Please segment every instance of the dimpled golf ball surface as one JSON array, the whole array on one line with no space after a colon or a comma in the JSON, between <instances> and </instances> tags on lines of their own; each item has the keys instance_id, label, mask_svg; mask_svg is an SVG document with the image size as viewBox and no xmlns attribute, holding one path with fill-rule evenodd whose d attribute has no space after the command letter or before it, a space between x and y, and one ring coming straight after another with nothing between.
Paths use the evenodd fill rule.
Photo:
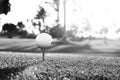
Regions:
<instances>
[{"instance_id":1,"label":"dimpled golf ball surface","mask_svg":"<svg viewBox=\"0 0 120 80\"><path fill-rule=\"evenodd\" d=\"M47 33L40 33L36 38L36 43L39 48L47 48L51 47L51 44L53 40L51 36L52 35L50 35Z\"/></svg>"}]
</instances>

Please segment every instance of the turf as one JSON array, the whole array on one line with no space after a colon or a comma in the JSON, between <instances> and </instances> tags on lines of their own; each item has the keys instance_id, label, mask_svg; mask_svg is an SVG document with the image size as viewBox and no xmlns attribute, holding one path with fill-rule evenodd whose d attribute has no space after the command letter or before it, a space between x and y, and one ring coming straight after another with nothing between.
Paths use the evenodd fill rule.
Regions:
<instances>
[{"instance_id":1,"label":"turf","mask_svg":"<svg viewBox=\"0 0 120 80\"><path fill-rule=\"evenodd\" d=\"M0 56L0 72L1 72L0 76L0 80L47 80L52 80L50 79L59 80L106 80L119 80L120 78L120 57L119 59L120 53L120 45L119 41L117 41L109 40L105 45L103 40L91 40L93 41L86 40L79 42L74 42L70 41L67 43L60 42L54 41L54 46L51 48L47 50L45 60L46 58L45 62L42 62L41 51L36 45L34 39L0 39L0 51L1 49Z\"/></svg>"},{"instance_id":2,"label":"turf","mask_svg":"<svg viewBox=\"0 0 120 80\"><path fill-rule=\"evenodd\" d=\"M119 80L120 78L120 58L118 57L112 57L94 56L76 55L58 54L54 54L50 55L49 53L47 54L46 55L46 60L43 62L42 63L41 54L37 53L35 54L29 53L25 53L7 52L0 52L0 72L1 70L0 79L3 80L43 80L41 79L50 80L52 79L57 80L65 80L63 79L72 80L110 80Z\"/></svg>"},{"instance_id":3,"label":"turf","mask_svg":"<svg viewBox=\"0 0 120 80\"><path fill-rule=\"evenodd\" d=\"M49 49L46 50L46 52L51 53L62 53L66 54L64 53L69 54L67 53L71 54L73 53L76 54L80 54L91 55L106 56L120 56L120 41L110 40L107 41L107 44L105 44L103 40L94 40L90 41L88 40L84 40L82 41L69 41L68 43L64 43L57 41L53 41L54 45L54 46ZM37 47L34 39L11 39L5 38L7 39L1 38L0 39L0 51L5 51L20 52L38 53L42 52L41 51L41 49Z\"/></svg>"}]
</instances>

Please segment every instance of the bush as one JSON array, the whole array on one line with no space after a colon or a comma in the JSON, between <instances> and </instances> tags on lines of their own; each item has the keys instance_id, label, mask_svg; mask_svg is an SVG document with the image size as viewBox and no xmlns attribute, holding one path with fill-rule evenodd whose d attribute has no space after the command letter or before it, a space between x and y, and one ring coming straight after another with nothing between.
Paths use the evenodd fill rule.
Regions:
<instances>
[{"instance_id":1,"label":"bush","mask_svg":"<svg viewBox=\"0 0 120 80\"><path fill-rule=\"evenodd\" d=\"M23 30L20 30L18 34L18 36L19 34L21 38L25 38L28 34L28 32Z\"/></svg>"},{"instance_id":2,"label":"bush","mask_svg":"<svg viewBox=\"0 0 120 80\"><path fill-rule=\"evenodd\" d=\"M7 23L2 26L2 31L5 33L7 33L8 38L12 38L15 33L17 29L16 25L15 25L11 23Z\"/></svg>"},{"instance_id":3,"label":"bush","mask_svg":"<svg viewBox=\"0 0 120 80\"><path fill-rule=\"evenodd\" d=\"M50 36L51 34L53 38L61 38L64 34L64 29L58 26L54 26L54 27L50 29L50 32L49 30Z\"/></svg>"},{"instance_id":4,"label":"bush","mask_svg":"<svg viewBox=\"0 0 120 80\"><path fill-rule=\"evenodd\" d=\"M19 30L18 36L19 34L20 38L28 38L35 39L36 35L35 34L31 34L29 33L25 30L21 30L20 32Z\"/></svg>"},{"instance_id":5,"label":"bush","mask_svg":"<svg viewBox=\"0 0 120 80\"><path fill-rule=\"evenodd\" d=\"M7 23L3 25L2 28L3 31L9 32L13 31L17 29L16 27L17 26L11 23Z\"/></svg>"},{"instance_id":6,"label":"bush","mask_svg":"<svg viewBox=\"0 0 120 80\"><path fill-rule=\"evenodd\" d=\"M3 36L7 36L9 38L13 38L15 36L19 36L21 38L33 38L33 39L37 36L35 34L31 34L26 31L27 30L23 30L21 29L25 27L22 26L25 26L21 23L17 24L21 27L19 28L17 28L16 25L15 25L11 23L7 23L3 25L2 28L2 33L1 31L0 36L5 37Z\"/></svg>"},{"instance_id":7,"label":"bush","mask_svg":"<svg viewBox=\"0 0 120 80\"><path fill-rule=\"evenodd\" d=\"M25 37L31 39L35 39L36 37L36 35L34 34L29 34Z\"/></svg>"},{"instance_id":8,"label":"bush","mask_svg":"<svg viewBox=\"0 0 120 80\"><path fill-rule=\"evenodd\" d=\"M17 25L20 29L25 28L25 24L24 26L23 22L18 22Z\"/></svg>"}]
</instances>

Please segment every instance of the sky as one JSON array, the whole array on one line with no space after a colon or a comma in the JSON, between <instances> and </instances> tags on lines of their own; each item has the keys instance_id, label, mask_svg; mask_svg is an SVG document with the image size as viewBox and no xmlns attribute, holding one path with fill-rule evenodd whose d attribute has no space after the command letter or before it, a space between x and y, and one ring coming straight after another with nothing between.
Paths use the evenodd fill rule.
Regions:
<instances>
[{"instance_id":1,"label":"sky","mask_svg":"<svg viewBox=\"0 0 120 80\"><path fill-rule=\"evenodd\" d=\"M94 28L109 27L114 26L119 27L120 25L120 4L119 6L120 0L68 0L67 7L67 18L66 22L67 20L69 26L70 22L72 24L77 24L79 26L81 25L82 26L85 20L88 20L92 28L93 26ZM71 9L72 7L73 9L73 10Z\"/></svg>"},{"instance_id":2,"label":"sky","mask_svg":"<svg viewBox=\"0 0 120 80\"><path fill-rule=\"evenodd\" d=\"M66 0L66 21L67 29L68 27L74 24L78 26L80 28L85 25L85 22L88 21L89 21L91 27L95 28L93 29L98 29L104 27L119 27L120 25L120 4L119 6L120 0ZM43 6L48 13L48 15L50 16L46 17L45 23L46 21L46 24L51 26L51 25L55 24L55 21L57 14L54 9L50 5L42 3L45 1L50 2L51 2L52 4L53 0L10 0L11 6L11 10L8 14L7 16L1 15L0 15L2 18L1 22L2 21L3 23L8 22L17 23L19 21L25 21L27 19L31 19L36 15L38 8L38 6L39 4ZM63 1L65 0L60 0L60 16L59 14L60 20L60 22L63 26L64 22Z\"/></svg>"},{"instance_id":3,"label":"sky","mask_svg":"<svg viewBox=\"0 0 120 80\"><path fill-rule=\"evenodd\" d=\"M40 5L44 7L47 12L50 16L48 16L53 18L50 18L49 19L49 20L53 21L55 19L55 16L52 15L56 14L52 7L49 5L44 3L45 0L10 0L11 6L11 11L6 15L8 16L4 16L3 14L2 18L3 22L11 22L16 24L18 21L24 21L28 19L33 19L37 13L38 9L39 10L38 6ZM48 24L48 19L47 21L48 17L47 17L46 21ZM52 2L52 0L47 1L50 2ZM52 20L50 19L52 19L54 19Z\"/></svg>"}]
</instances>

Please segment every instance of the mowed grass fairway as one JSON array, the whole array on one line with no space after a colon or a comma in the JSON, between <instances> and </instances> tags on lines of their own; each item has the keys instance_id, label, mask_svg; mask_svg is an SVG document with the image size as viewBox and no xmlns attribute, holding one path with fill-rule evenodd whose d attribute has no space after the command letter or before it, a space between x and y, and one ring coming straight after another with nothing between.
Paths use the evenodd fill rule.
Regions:
<instances>
[{"instance_id":1,"label":"mowed grass fairway","mask_svg":"<svg viewBox=\"0 0 120 80\"><path fill-rule=\"evenodd\" d=\"M109 39L108 44L105 44L103 40L91 40L93 41L85 40L80 42L76 42L70 41L67 43L63 43L56 41L54 41L54 46L46 51L45 59L46 59L43 63L42 61L42 57L41 50L36 46L35 41L34 39L5 39L1 38L0 41L0 74L0 80L120 80L120 49L120 45L119 41L114 41L110 40Z\"/></svg>"},{"instance_id":2,"label":"mowed grass fairway","mask_svg":"<svg viewBox=\"0 0 120 80\"><path fill-rule=\"evenodd\" d=\"M69 54L75 54L88 55L92 55L96 56L94 55L103 56L118 56L116 57L120 56L120 41L112 40L108 40L106 45L103 40L91 40L93 41L85 40L77 42L70 41L67 43L62 43L56 40L52 41L54 42L54 46L51 48L46 50L46 53L52 54L54 53ZM21 52L37 53L41 53L41 49L37 47L34 39L8 39L0 38L0 51L6 51Z\"/></svg>"}]
</instances>

